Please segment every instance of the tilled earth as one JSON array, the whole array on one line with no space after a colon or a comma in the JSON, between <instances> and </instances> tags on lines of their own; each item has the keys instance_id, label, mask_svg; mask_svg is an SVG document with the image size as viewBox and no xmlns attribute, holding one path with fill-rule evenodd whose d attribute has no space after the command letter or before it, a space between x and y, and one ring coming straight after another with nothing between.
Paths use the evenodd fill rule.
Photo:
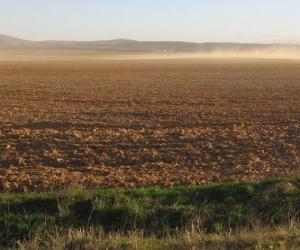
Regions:
<instances>
[{"instance_id":1,"label":"tilled earth","mask_svg":"<svg viewBox=\"0 0 300 250\"><path fill-rule=\"evenodd\" d=\"M145 61L130 60L126 61L87 62L46 62L0 63L0 190L27 192L75 187L80 188L108 187L163 186L202 184L221 181L254 180L295 175L300 167L300 62L284 61L248 61L154 60Z\"/></svg>"}]
</instances>

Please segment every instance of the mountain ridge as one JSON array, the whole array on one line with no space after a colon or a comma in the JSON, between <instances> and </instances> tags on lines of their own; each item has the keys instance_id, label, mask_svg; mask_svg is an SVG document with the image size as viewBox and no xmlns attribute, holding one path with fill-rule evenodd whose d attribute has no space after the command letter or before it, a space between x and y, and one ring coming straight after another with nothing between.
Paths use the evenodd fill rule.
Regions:
<instances>
[{"instance_id":1,"label":"mountain ridge","mask_svg":"<svg viewBox=\"0 0 300 250\"><path fill-rule=\"evenodd\" d=\"M177 41L142 41L120 38L122 39L89 41L73 41L55 40L33 41L22 39L7 35L0 34L0 49L42 49L55 50L59 49L70 50L88 50L111 51L138 52L163 52L167 53L176 52L211 52L221 50L221 51L240 52L256 51L258 50L267 49L271 50L274 49L295 50L300 51L300 45L296 44L286 44L274 43L270 44L258 43L218 42L205 42L201 43Z\"/></svg>"}]
</instances>

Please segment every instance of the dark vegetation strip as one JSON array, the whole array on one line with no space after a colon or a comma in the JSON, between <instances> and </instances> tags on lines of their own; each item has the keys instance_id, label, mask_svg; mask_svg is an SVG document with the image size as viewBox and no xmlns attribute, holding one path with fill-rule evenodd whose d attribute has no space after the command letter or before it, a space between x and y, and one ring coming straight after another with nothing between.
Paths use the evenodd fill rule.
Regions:
<instances>
[{"instance_id":1,"label":"dark vegetation strip","mask_svg":"<svg viewBox=\"0 0 300 250\"><path fill-rule=\"evenodd\" d=\"M135 230L142 230L146 235L154 235L158 237L182 231L191 228L211 233L237 229L254 226L258 224L267 226L284 225L300 219L300 179L294 178L293 179L275 180L257 183L253 182L243 182L227 184L219 184L203 186L164 188L144 188L123 190L119 189L114 189L87 191L70 191L54 193L0 194L0 246L14 245L16 241L29 239L37 232L52 230L56 228L66 229L71 228L100 228L106 232L131 232Z\"/></svg>"}]
</instances>

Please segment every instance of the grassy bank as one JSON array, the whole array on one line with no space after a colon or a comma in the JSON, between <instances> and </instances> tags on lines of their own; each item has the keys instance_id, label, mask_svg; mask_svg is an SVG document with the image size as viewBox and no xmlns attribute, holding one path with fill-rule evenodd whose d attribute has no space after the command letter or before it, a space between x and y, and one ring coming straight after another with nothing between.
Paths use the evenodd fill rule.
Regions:
<instances>
[{"instance_id":1,"label":"grassy bank","mask_svg":"<svg viewBox=\"0 0 300 250\"><path fill-rule=\"evenodd\" d=\"M73 191L54 193L6 194L0 195L0 245L4 247L17 245L30 248L58 248L55 242L61 242L60 247L72 249L94 249L96 245L100 248L118 249L122 247L126 249L139 248L150 249L153 244L161 248L178 249L193 247L226 246L238 247L240 243L250 247L262 244L283 244L290 247L297 246L297 236L300 236L298 224L300 207L300 179L288 179L255 183L245 182L239 183L189 187L163 188L149 188L122 190L116 189L89 191ZM261 230L261 235L265 235L260 241L255 232Z\"/></svg>"}]
</instances>

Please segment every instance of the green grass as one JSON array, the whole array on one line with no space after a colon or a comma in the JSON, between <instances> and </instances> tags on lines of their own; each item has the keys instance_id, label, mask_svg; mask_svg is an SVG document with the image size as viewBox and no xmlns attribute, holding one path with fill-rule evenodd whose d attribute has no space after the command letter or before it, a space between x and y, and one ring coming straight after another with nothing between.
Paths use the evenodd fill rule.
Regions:
<instances>
[{"instance_id":1,"label":"green grass","mask_svg":"<svg viewBox=\"0 0 300 250\"><path fill-rule=\"evenodd\" d=\"M91 191L69 191L53 193L7 194L0 194L0 247L14 246L18 242L31 241L38 236L43 238L58 231L66 232L69 230L77 232L83 230L101 231L104 235L117 234L132 234L132 232L142 232L143 236L149 240L154 237L157 242L161 238L172 237L187 232L203 233L209 235L224 235L232 231L255 228L259 223L259 227L268 227L289 226L297 223L300 217L300 179L293 179L267 181L258 183L246 182L188 187L162 188L145 188L124 190L120 189L95 190Z\"/></svg>"}]
</instances>

